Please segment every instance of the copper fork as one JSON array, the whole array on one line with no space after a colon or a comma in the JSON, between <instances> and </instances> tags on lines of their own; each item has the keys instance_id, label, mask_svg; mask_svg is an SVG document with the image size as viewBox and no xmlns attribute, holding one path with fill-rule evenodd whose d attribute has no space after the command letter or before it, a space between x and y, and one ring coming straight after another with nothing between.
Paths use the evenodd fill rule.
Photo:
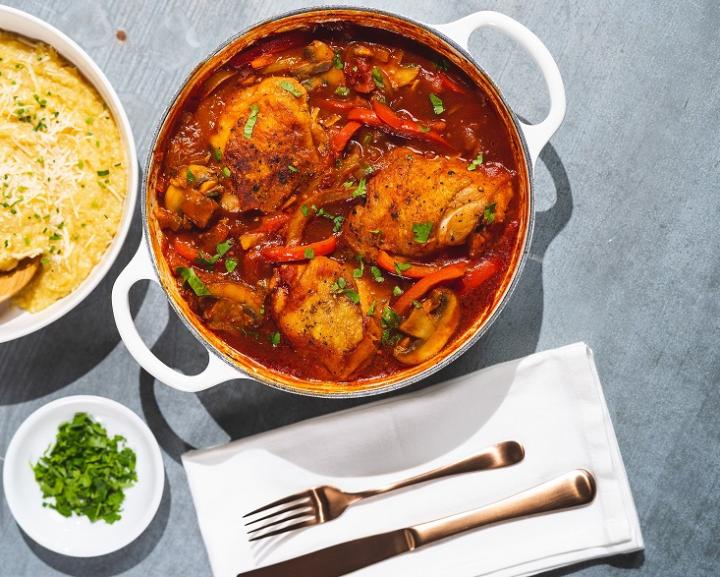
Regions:
<instances>
[{"instance_id":1,"label":"copper fork","mask_svg":"<svg viewBox=\"0 0 720 577\"><path fill-rule=\"evenodd\" d=\"M290 531L331 521L342 515L347 508L361 500L432 480L459 474L501 468L520 462L524 457L524 448L516 441L505 441L487 448L479 453L455 463L443 466L407 479L376 489L357 492L346 492L331 486L324 485L274 501L250 512L243 516L247 528L265 521L261 526L254 527L247 532L251 536L250 541L255 541ZM261 512L266 512L264 516L256 517ZM274 527L278 528L264 532Z\"/></svg>"}]
</instances>

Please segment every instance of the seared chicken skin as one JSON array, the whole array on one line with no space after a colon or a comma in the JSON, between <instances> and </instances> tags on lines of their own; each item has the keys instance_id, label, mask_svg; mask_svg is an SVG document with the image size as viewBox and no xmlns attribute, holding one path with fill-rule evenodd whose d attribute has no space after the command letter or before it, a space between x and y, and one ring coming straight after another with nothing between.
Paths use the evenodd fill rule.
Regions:
<instances>
[{"instance_id":1,"label":"seared chicken skin","mask_svg":"<svg viewBox=\"0 0 720 577\"><path fill-rule=\"evenodd\" d=\"M230 172L221 202L224 209L234 212L256 209L267 212L276 210L323 164L318 148L325 149L327 139L311 117L307 91L294 77L270 77L233 95L226 103L224 110L218 119L216 132L210 136L210 145L222 153L222 161Z\"/></svg>"},{"instance_id":2,"label":"seared chicken skin","mask_svg":"<svg viewBox=\"0 0 720 577\"><path fill-rule=\"evenodd\" d=\"M376 320L365 315L369 305L365 288L362 281L353 279L350 268L334 260L324 257L317 257L304 265L286 265L279 267L273 282L272 310L279 328L296 350L309 353L312 359L321 362L335 379L345 379L363 364L375 351L380 331Z\"/></svg>"},{"instance_id":3,"label":"seared chicken skin","mask_svg":"<svg viewBox=\"0 0 720 577\"><path fill-rule=\"evenodd\" d=\"M430 159L404 148L398 148L388 153L385 165L367 184L366 203L356 207L348 219L346 229L346 238L355 251L372 257L379 248L391 254L413 258L430 255L443 247L463 244L483 217L486 209L492 213L492 220L501 222L513 193L512 174L499 164L480 165L474 170L468 170L469 164L460 160L441 157Z\"/></svg>"}]
</instances>

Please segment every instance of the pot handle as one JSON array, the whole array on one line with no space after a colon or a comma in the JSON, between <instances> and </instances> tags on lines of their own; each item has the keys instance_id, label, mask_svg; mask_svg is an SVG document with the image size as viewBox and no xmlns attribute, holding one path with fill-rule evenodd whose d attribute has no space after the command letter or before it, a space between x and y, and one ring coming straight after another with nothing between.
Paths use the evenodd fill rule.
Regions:
<instances>
[{"instance_id":1,"label":"pot handle","mask_svg":"<svg viewBox=\"0 0 720 577\"><path fill-rule=\"evenodd\" d=\"M186 375L168 366L159 359L143 341L136 327L130 311L129 298L129 291L139 280L150 280L160 284L152 265L146 243L143 241L134 256L115 281L112 292L112 307L117 327L125 346L140 366L158 380L176 389L186 392L198 392L225 381L246 376L236 369L229 366L214 354L210 353L207 367L197 375Z\"/></svg>"},{"instance_id":2,"label":"pot handle","mask_svg":"<svg viewBox=\"0 0 720 577\"><path fill-rule=\"evenodd\" d=\"M556 63L546 46L534 33L517 21L503 14L492 11L481 11L469 15L453 22L431 26L436 30L452 39L467 51L470 34L481 27L491 27L502 31L520 44L533 58L540 68L545 80L550 97L550 109L546 118L541 123L530 125L519 121L524 134L533 166L543 148L561 124L566 113L566 99L563 81Z\"/></svg>"}]
</instances>

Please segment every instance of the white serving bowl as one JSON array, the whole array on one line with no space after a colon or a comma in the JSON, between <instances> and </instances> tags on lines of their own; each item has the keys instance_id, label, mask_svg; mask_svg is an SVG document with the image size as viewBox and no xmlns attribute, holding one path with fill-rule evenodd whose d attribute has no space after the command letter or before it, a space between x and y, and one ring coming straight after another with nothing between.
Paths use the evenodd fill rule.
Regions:
<instances>
[{"instance_id":1,"label":"white serving bowl","mask_svg":"<svg viewBox=\"0 0 720 577\"><path fill-rule=\"evenodd\" d=\"M36 410L21 424L9 444L3 467L3 485L8 506L18 524L27 535L45 548L68 556L89 557L111 553L129 544L141 534L153 519L161 501L164 484L164 469L160 449L152 433L143 420L122 404L102 397L92 396L70 396L53 401ZM105 427L109 436L120 434L126 438L127 445L136 452L137 483L126 490L121 519L109 525L101 520L93 523L86 517L64 517L51 508L43 507L42 494L30 465L35 463L55 440L59 425L71 419L78 412L86 412Z\"/></svg>"},{"instance_id":2,"label":"white serving bowl","mask_svg":"<svg viewBox=\"0 0 720 577\"><path fill-rule=\"evenodd\" d=\"M120 131L127 159L128 179L123 215L115 237L102 258L84 281L71 293L38 313L30 313L9 304L0 305L0 343L18 338L45 327L70 311L89 295L104 277L117 257L129 230L136 202L138 179L138 165L133 134L125 111L115 91L102 71L82 48L62 32L42 20L19 10L0 5L0 30L16 33L51 45L64 57L77 67L80 71L94 86L108 106Z\"/></svg>"}]
</instances>

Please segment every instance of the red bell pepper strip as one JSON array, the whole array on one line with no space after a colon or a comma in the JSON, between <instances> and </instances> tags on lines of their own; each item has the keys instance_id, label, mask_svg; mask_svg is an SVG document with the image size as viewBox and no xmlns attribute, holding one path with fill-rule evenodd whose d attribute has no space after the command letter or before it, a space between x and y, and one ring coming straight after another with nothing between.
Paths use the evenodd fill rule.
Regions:
<instances>
[{"instance_id":1,"label":"red bell pepper strip","mask_svg":"<svg viewBox=\"0 0 720 577\"><path fill-rule=\"evenodd\" d=\"M327 239L306 245L288 246L268 246L261 249L261 254L266 260L277 263L305 260L317 256L322 256L330 254L334 251L337 245L337 240L335 236L332 236Z\"/></svg>"},{"instance_id":2,"label":"red bell pepper strip","mask_svg":"<svg viewBox=\"0 0 720 577\"><path fill-rule=\"evenodd\" d=\"M418 123L412 120L406 119L400 116L387 105L377 100L372 100L372 106L374 111L380 120L389 126L397 135L409 138L417 138L423 140L427 140L449 146L445 138L432 130L423 131Z\"/></svg>"},{"instance_id":3,"label":"red bell pepper strip","mask_svg":"<svg viewBox=\"0 0 720 577\"><path fill-rule=\"evenodd\" d=\"M379 127L383 126L383 122L379 118L376 113L369 109L357 107L359 108L353 108L347 113L348 120L361 122L372 127Z\"/></svg>"},{"instance_id":4,"label":"red bell pepper strip","mask_svg":"<svg viewBox=\"0 0 720 577\"><path fill-rule=\"evenodd\" d=\"M403 261L397 261L385 251L381 250L380 249L377 260L377 264L384 270L394 274L400 274L403 276L410 278L423 278L439 270L439 267L431 265L412 265L408 268L399 272L396 266L397 263Z\"/></svg>"},{"instance_id":5,"label":"red bell pepper strip","mask_svg":"<svg viewBox=\"0 0 720 577\"><path fill-rule=\"evenodd\" d=\"M255 232L273 233L277 231L289 221L290 217L289 215L282 213L265 218Z\"/></svg>"},{"instance_id":6,"label":"red bell pepper strip","mask_svg":"<svg viewBox=\"0 0 720 577\"><path fill-rule=\"evenodd\" d=\"M333 135L331 139L331 147L336 154L340 154L345 148L348 142L355 133L362 125L362 123L355 121L349 121L341 130Z\"/></svg>"},{"instance_id":7,"label":"red bell pepper strip","mask_svg":"<svg viewBox=\"0 0 720 577\"><path fill-rule=\"evenodd\" d=\"M342 113L346 112L354 108L364 108L369 106L366 100L361 98L345 99L341 100L335 98L317 99L317 106L324 109Z\"/></svg>"},{"instance_id":8,"label":"red bell pepper strip","mask_svg":"<svg viewBox=\"0 0 720 577\"><path fill-rule=\"evenodd\" d=\"M500 264L496 258L491 257L482 261L466 272L462 280L462 286L461 293L465 294L477 288L492 277L500 269Z\"/></svg>"},{"instance_id":9,"label":"red bell pepper strip","mask_svg":"<svg viewBox=\"0 0 720 577\"><path fill-rule=\"evenodd\" d=\"M184 258L192 262L197 261L201 256L201 251L195 247L176 238L173 241L173 248L175 252Z\"/></svg>"},{"instance_id":10,"label":"red bell pepper strip","mask_svg":"<svg viewBox=\"0 0 720 577\"><path fill-rule=\"evenodd\" d=\"M453 92L460 94L465 94L466 92L465 88L459 83L451 78L450 76L443 72L438 72L443 88L447 89Z\"/></svg>"},{"instance_id":11,"label":"red bell pepper strip","mask_svg":"<svg viewBox=\"0 0 720 577\"><path fill-rule=\"evenodd\" d=\"M266 54L283 52L294 47L309 43L311 39L310 33L306 31L293 31L279 35L274 38L260 43L250 47L231 59L230 64L235 68L239 68L249 63L259 57Z\"/></svg>"},{"instance_id":12,"label":"red bell pepper strip","mask_svg":"<svg viewBox=\"0 0 720 577\"><path fill-rule=\"evenodd\" d=\"M403 315L412 304L413 301L419 299L426 294L428 290L440 283L462 277L465 273L467 268L467 263L462 262L448 265L421 279L402 294L392 306L392 307L398 314Z\"/></svg>"}]
</instances>

